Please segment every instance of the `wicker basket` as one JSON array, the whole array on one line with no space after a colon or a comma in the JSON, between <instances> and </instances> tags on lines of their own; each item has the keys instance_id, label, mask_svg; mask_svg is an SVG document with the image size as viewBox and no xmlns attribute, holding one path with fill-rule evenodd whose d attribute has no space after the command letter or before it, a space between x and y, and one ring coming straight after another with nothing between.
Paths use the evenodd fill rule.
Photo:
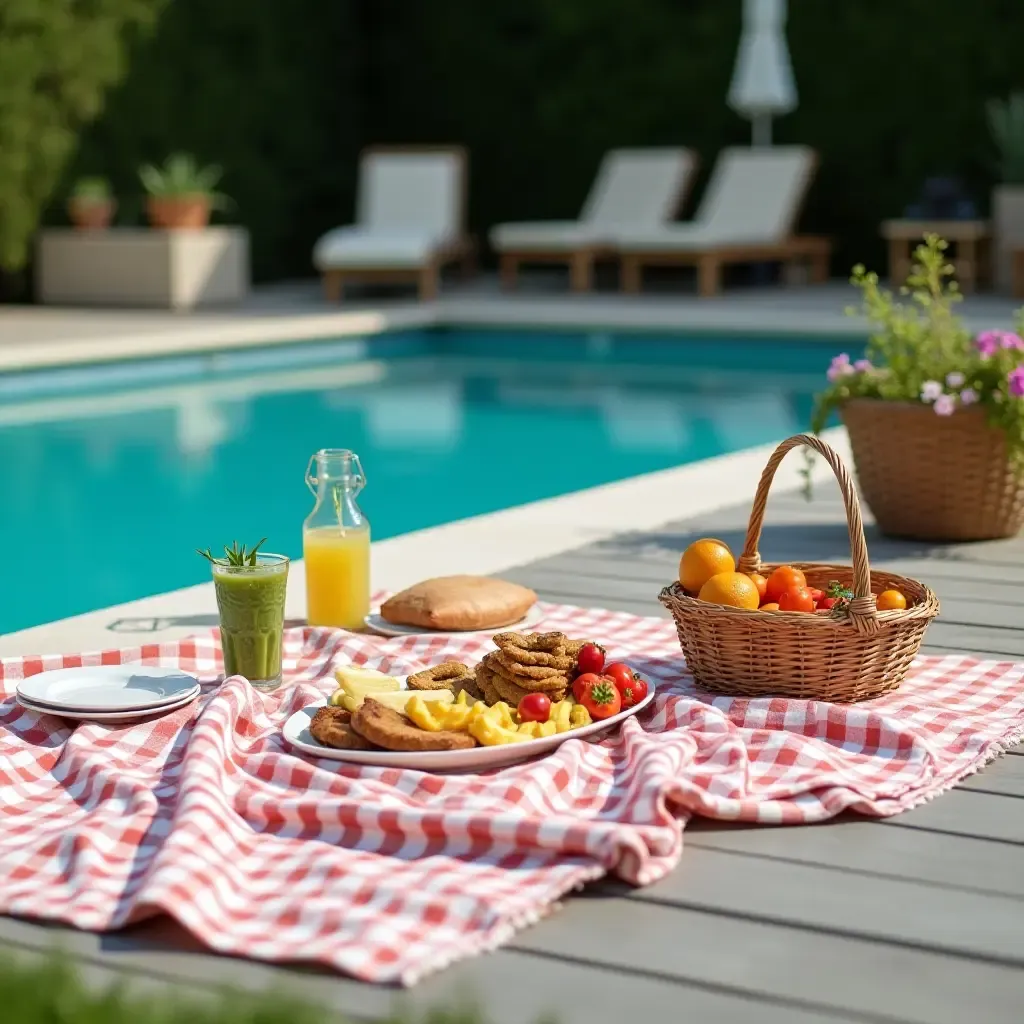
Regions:
<instances>
[{"instance_id":1,"label":"wicker basket","mask_svg":"<svg viewBox=\"0 0 1024 1024\"><path fill-rule=\"evenodd\" d=\"M1003 538L1016 535L1024 525L1024 480L1016 473L1007 455L1004 434L987 423L984 412L977 408L959 409L948 417L937 416L928 405L855 398L844 405L841 416L848 432L860 489L881 531L892 536L934 541L968 541Z\"/></svg>"},{"instance_id":2,"label":"wicker basket","mask_svg":"<svg viewBox=\"0 0 1024 1024\"><path fill-rule=\"evenodd\" d=\"M929 622L940 611L936 595L920 582L891 573L870 571L859 502L853 482L839 456L825 443L811 435L798 435L779 444L762 473L751 512L743 554L738 561L738 571L769 573L781 563L762 564L758 546L769 490L778 465L789 451L803 444L817 451L828 461L840 485L845 503L854 566L788 562L804 572L809 585L823 589L834 579L853 590L846 617L836 618L827 612L812 613L762 612L709 603L687 595L678 582L662 590L658 598L673 616L687 665L699 688L742 697L779 696L847 703L873 698L899 687L918 651ZM874 594L890 588L900 589L908 601L907 610L877 611Z\"/></svg>"}]
</instances>

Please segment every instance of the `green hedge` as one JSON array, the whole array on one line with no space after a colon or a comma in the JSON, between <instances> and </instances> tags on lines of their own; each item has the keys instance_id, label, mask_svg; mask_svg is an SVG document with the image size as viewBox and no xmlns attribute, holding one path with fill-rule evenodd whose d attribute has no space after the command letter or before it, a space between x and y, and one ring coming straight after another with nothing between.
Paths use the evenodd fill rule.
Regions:
<instances>
[{"instance_id":1,"label":"green hedge","mask_svg":"<svg viewBox=\"0 0 1024 1024\"><path fill-rule=\"evenodd\" d=\"M427 4L398 0L96 0L71 5L48 0L0 0L0 266L22 266L39 213L59 222L67 187L78 173L107 173L129 199L137 194L135 165L183 148L226 167L225 189L238 201L236 217L253 229L255 273L262 279L309 273L310 244L322 230L347 218L352 206L355 156L369 142L458 141L471 151L471 220L478 233L499 219L575 215L604 149L623 144L686 144L700 151L705 176L718 149L749 138L748 126L724 105L740 28L740 0L432 0ZM818 148L823 162L803 226L838 237L837 269L859 259L879 260L878 221L901 211L928 175L950 172L964 176L984 209L992 182L991 150L984 118L984 99L1024 85L1018 40L1024 32L1024 5L1017 0L836 0L790 0L789 38L800 98L799 110L776 123L776 140L806 142ZM128 201L121 218L137 220L141 205Z\"/></svg>"}]
</instances>

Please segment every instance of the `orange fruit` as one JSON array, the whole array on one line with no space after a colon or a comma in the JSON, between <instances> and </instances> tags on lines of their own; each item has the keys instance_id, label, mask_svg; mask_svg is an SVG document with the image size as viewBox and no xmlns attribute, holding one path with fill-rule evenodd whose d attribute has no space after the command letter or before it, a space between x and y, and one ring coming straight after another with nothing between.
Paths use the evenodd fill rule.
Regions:
<instances>
[{"instance_id":1,"label":"orange fruit","mask_svg":"<svg viewBox=\"0 0 1024 1024\"><path fill-rule=\"evenodd\" d=\"M778 607L781 611L814 613L815 604L809 588L804 587L792 587L779 596Z\"/></svg>"},{"instance_id":2,"label":"orange fruit","mask_svg":"<svg viewBox=\"0 0 1024 1024\"><path fill-rule=\"evenodd\" d=\"M906 597L899 591L894 589L890 589L879 594L876 600L876 608L881 611L888 610L899 610L906 609L907 605Z\"/></svg>"},{"instance_id":3,"label":"orange fruit","mask_svg":"<svg viewBox=\"0 0 1024 1024\"><path fill-rule=\"evenodd\" d=\"M765 600L767 580L764 576L758 573L752 573L748 576L757 588L761 601Z\"/></svg>"},{"instance_id":4,"label":"orange fruit","mask_svg":"<svg viewBox=\"0 0 1024 1024\"><path fill-rule=\"evenodd\" d=\"M679 572L679 580L684 589L691 593L698 593L707 581L717 574L736 571L735 561L731 552L727 545L718 539L704 538L690 544L680 559Z\"/></svg>"},{"instance_id":5,"label":"orange fruit","mask_svg":"<svg viewBox=\"0 0 1024 1024\"><path fill-rule=\"evenodd\" d=\"M769 602L760 606L759 610L772 612L780 610L779 604L774 602Z\"/></svg>"},{"instance_id":6,"label":"orange fruit","mask_svg":"<svg viewBox=\"0 0 1024 1024\"><path fill-rule=\"evenodd\" d=\"M766 589L766 598L772 602L778 602L784 592L795 587L806 587L806 579L803 572L788 565L777 567L767 578Z\"/></svg>"},{"instance_id":7,"label":"orange fruit","mask_svg":"<svg viewBox=\"0 0 1024 1024\"><path fill-rule=\"evenodd\" d=\"M699 599L713 603L754 610L759 607L759 597L756 586L746 574L733 571L717 573L706 581L699 591Z\"/></svg>"}]
</instances>

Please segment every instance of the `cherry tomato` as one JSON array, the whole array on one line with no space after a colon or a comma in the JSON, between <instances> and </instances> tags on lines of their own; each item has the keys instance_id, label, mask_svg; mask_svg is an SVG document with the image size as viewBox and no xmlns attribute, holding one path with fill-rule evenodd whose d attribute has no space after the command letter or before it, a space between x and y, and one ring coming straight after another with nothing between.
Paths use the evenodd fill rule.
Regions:
<instances>
[{"instance_id":1,"label":"cherry tomato","mask_svg":"<svg viewBox=\"0 0 1024 1024\"><path fill-rule=\"evenodd\" d=\"M823 610L830 610L836 605L837 598L829 596L827 597L823 597L821 601L817 605L818 609Z\"/></svg>"},{"instance_id":2,"label":"cherry tomato","mask_svg":"<svg viewBox=\"0 0 1024 1024\"><path fill-rule=\"evenodd\" d=\"M783 592L793 587L806 587L806 579L802 571L788 565L784 565L775 569L766 580L766 597L769 602L778 602Z\"/></svg>"},{"instance_id":3,"label":"cherry tomato","mask_svg":"<svg viewBox=\"0 0 1024 1024\"><path fill-rule=\"evenodd\" d=\"M539 692L532 692L523 697L516 708L520 722L547 722L550 716L551 703L550 699L546 694Z\"/></svg>"},{"instance_id":4,"label":"cherry tomato","mask_svg":"<svg viewBox=\"0 0 1024 1024\"><path fill-rule=\"evenodd\" d=\"M614 681L610 677L602 676L597 681L587 684L580 701L595 721L611 717L619 712L622 706L621 696Z\"/></svg>"},{"instance_id":5,"label":"cherry tomato","mask_svg":"<svg viewBox=\"0 0 1024 1024\"><path fill-rule=\"evenodd\" d=\"M817 588L808 588L812 598L816 606L820 606L821 602L825 599L825 592Z\"/></svg>"},{"instance_id":6,"label":"cherry tomato","mask_svg":"<svg viewBox=\"0 0 1024 1024\"><path fill-rule=\"evenodd\" d=\"M623 709L631 708L645 699L648 692L648 683L638 675L634 674L633 678L628 685L617 685L621 698L621 705Z\"/></svg>"},{"instance_id":7,"label":"cherry tomato","mask_svg":"<svg viewBox=\"0 0 1024 1024\"><path fill-rule=\"evenodd\" d=\"M631 707L645 696L647 691L647 685L632 668L624 663L614 663L605 669L604 676L613 680L621 696L623 708Z\"/></svg>"},{"instance_id":8,"label":"cherry tomato","mask_svg":"<svg viewBox=\"0 0 1024 1024\"><path fill-rule=\"evenodd\" d=\"M606 652L604 648L594 643L587 643L581 649L578 656L578 666L581 673L600 673L604 669Z\"/></svg>"},{"instance_id":9,"label":"cherry tomato","mask_svg":"<svg viewBox=\"0 0 1024 1024\"><path fill-rule=\"evenodd\" d=\"M596 673L584 673L577 677L572 684L572 690L574 698L578 703L582 703L583 696L588 686L601 680L601 676Z\"/></svg>"},{"instance_id":10,"label":"cherry tomato","mask_svg":"<svg viewBox=\"0 0 1024 1024\"><path fill-rule=\"evenodd\" d=\"M781 594L778 601L779 610L785 612L814 612L815 606L810 591L805 586L795 586L788 589Z\"/></svg>"},{"instance_id":11,"label":"cherry tomato","mask_svg":"<svg viewBox=\"0 0 1024 1024\"><path fill-rule=\"evenodd\" d=\"M618 686L629 684L632 681L636 674L631 667L624 663L618 662L606 666L602 675L612 678Z\"/></svg>"}]
</instances>

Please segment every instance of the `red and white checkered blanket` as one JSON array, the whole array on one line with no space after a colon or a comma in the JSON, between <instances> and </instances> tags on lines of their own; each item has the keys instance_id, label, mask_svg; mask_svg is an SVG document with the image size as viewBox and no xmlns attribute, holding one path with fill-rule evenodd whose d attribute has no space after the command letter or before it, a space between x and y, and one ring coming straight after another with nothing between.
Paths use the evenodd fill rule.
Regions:
<instances>
[{"instance_id":1,"label":"red and white checkered blanket","mask_svg":"<svg viewBox=\"0 0 1024 1024\"><path fill-rule=\"evenodd\" d=\"M656 681L658 693L650 708L599 744L572 739L543 759L485 775L434 775L310 760L289 752L279 732L288 715L333 690L332 665L349 659L402 674L449 656L476 660L488 641L387 640L314 629L291 630L286 638L286 684L276 695L262 696L237 677L218 685L219 653L215 636L89 656L15 659L0 663L0 911L107 931L165 910L214 950L269 960L316 960L369 981L410 983L455 960L496 946L545 913L561 895L610 871L635 884L651 883L672 869L682 854L682 826L693 813L756 823L820 822L848 808L870 815L891 815L926 801L991 759L1024 733L1024 665L950 657L921 659L910 681L893 696L855 707L783 700L742 700L696 694L684 668L671 622L601 611L549 606L541 628L600 640ZM182 667L206 681L201 701L163 717L121 726L70 723L22 710L13 698L18 678L41 670L74 664L138 661Z\"/></svg>"}]
</instances>

